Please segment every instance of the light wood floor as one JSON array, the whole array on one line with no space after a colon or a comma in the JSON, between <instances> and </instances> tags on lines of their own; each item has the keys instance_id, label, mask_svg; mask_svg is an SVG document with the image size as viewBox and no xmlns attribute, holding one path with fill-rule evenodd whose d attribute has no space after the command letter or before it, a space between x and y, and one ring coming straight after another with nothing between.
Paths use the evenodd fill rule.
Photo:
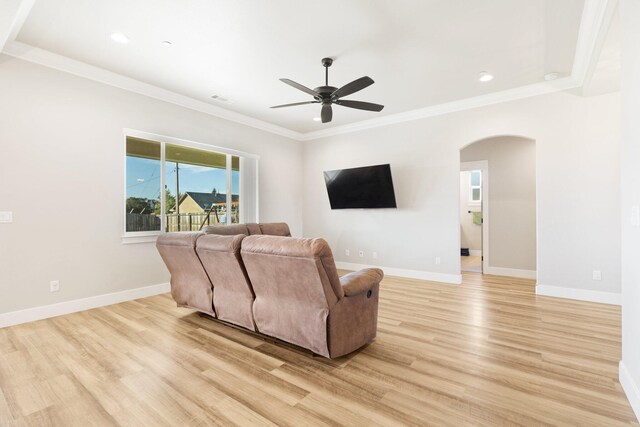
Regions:
<instances>
[{"instance_id":1,"label":"light wood floor","mask_svg":"<svg viewBox=\"0 0 640 427\"><path fill-rule=\"evenodd\" d=\"M0 426L25 425L84 426L92 425L165 426L200 425L453 425L569 425L592 426L638 425L617 380L617 364L620 357L620 311L617 307L534 296L532 281L465 274L462 287L386 277L381 288L379 330L376 341L356 354L333 361L265 341L174 306L168 294L0 330Z\"/></svg>"},{"instance_id":2,"label":"light wood floor","mask_svg":"<svg viewBox=\"0 0 640 427\"><path fill-rule=\"evenodd\" d=\"M475 272L482 273L482 261L481 256L475 256L471 255L469 256L461 256L461 267L462 271L469 272Z\"/></svg>"}]
</instances>

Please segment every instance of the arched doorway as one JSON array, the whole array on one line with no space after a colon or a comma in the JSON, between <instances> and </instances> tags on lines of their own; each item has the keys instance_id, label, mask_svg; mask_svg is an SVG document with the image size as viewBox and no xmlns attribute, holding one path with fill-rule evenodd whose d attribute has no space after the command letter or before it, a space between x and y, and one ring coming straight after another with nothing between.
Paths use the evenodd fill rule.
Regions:
<instances>
[{"instance_id":1,"label":"arched doorway","mask_svg":"<svg viewBox=\"0 0 640 427\"><path fill-rule=\"evenodd\" d=\"M461 270L508 276L527 278L535 278L537 266L536 229L536 153L535 140L519 136L493 136L476 141L460 149L460 226Z\"/></svg>"}]
</instances>

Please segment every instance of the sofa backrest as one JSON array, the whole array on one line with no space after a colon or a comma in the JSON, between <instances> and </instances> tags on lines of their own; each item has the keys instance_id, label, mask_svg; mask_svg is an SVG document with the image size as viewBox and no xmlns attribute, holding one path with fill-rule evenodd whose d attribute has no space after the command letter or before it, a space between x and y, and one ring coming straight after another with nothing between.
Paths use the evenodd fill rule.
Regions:
<instances>
[{"instance_id":1,"label":"sofa backrest","mask_svg":"<svg viewBox=\"0 0 640 427\"><path fill-rule=\"evenodd\" d=\"M196 242L205 233L195 232L189 233L168 233L158 236L156 246L171 275L171 292L172 296L179 306L190 307L209 314L215 315L213 304L213 286L201 263L196 251Z\"/></svg>"},{"instance_id":2,"label":"sofa backrest","mask_svg":"<svg viewBox=\"0 0 640 427\"><path fill-rule=\"evenodd\" d=\"M230 235L244 234L245 235L259 235L263 234L267 235L286 236L291 236L290 229L286 223L265 223L261 224L251 223L245 224L215 225L206 227L203 231L207 234Z\"/></svg>"},{"instance_id":3,"label":"sofa backrest","mask_svg":"<svg viewBox=\"0 0 640 427\"><path fill-rule=\"evenodd\" d=\"M204 267L214 286L213 303L216 312L217 318L255 331L252 309L254 294L240 254L241 243L246 236L243 234L230 236L224 235L208 234L197 239L196 250Z\"/></svg>"},{"instance_id":4,"label":"sofa backrest","mask_svg":"<svg viewBox=\"0 0 640 427\"><path fill-rule=\"evenodd\" d=\"M263 223L259 224L261 234L265 235L280 236L284 236L291 237L291 233L289 227L287 223Z\"/></svg>"},{"instance_id":5,"label":"sofa backrest","mask_svg":"<svg viewBox=\"0 0 640 427\"><path fill-rule=\"evenodd\" d=\"M237 235L241 234L246 235L250 235L250 233L247 224L233 224L229 225L216 225L205 227L203 231L207 234L224 235ZM260 230L258 226L257 228L258 234L260 234Z\"/></svg>"},{"instance_id":6,"label":"sofa backrest","mask_svg":"<svg viewBox=\"0 0 640 427\"><path fill-rule=\"evenodd\" d=\"M322 239L302 239L298 238L262 235L246 237L242 242L241 255L256 296L253 308L254 317L257 328L261 332L307 348L319 354L328 356L326 322L329 310L344 296L329 244Z\"/></svg>"}]
</instances>

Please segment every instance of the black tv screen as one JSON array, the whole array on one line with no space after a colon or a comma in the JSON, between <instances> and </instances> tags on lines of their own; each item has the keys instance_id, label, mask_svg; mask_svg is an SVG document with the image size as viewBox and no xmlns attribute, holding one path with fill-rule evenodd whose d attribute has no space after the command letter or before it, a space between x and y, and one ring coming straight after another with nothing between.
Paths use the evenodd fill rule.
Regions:
<instances>
[{"instance_id":1,"label":"black tv screen","mask_svg":"<svg viewBox=\"0 0 640 427\"><path fill-rule=\"evenodd\" d=\"M323 172L330 202L332 209L371 208L397 208L391 173L389 164L379 165Z\"/></svg>"}]
</instances>

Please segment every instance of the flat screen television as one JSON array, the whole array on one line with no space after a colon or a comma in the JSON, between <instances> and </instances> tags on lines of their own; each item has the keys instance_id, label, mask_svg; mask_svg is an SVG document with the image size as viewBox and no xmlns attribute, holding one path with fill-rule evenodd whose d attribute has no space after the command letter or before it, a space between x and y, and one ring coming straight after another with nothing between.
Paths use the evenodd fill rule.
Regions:
<instances>
[{"instance_id":1,"label":"flat screen television","mask_svg":"<svg viewBox=\"0 0 640 427\"><path fill-rule=\"evenodd\" d=\"M330 171L325 171L324 176L330 202L331 209L376 208L397 208L390 167L388 164L370 166Z\"/></svg>"}]
</instances>

